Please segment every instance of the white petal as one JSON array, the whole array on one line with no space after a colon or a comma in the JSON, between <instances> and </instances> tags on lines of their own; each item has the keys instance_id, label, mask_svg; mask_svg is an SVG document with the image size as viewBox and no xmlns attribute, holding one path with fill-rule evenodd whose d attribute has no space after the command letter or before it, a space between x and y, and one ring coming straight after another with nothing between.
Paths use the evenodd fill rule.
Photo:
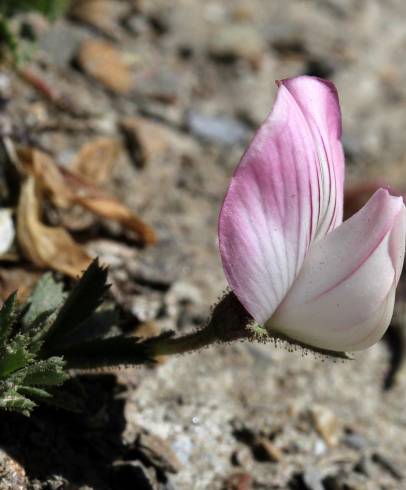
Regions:
<instances>
[{"instance_id":1,"label":"white petal","mask_svg":"<svg viewBox=\"0 0 406 490\"><path fill-rule=\"evenodd\" d=\"M367 204L359 212L328 235L311 246L300 273L288 294L266 326L271 329L275 329L292 338L316 347L339 351L363 349L373 344L382 336L390 322L393 311L395 290L402 270L405 249L406 211L402 198L390 196L386 190L378 190Z\"/></svg>"}]
</instances>

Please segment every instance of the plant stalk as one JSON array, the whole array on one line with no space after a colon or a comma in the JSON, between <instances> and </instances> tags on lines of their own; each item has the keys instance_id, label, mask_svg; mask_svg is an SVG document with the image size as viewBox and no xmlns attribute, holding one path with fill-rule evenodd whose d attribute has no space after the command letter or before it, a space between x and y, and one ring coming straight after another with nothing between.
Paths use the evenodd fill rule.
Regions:
<instances>
[{"instance_id":1,"label":"plant stalk","mask_svg":"<svg viewBox=\"0 0 406 490\"><path fill-rule=\"evenodd\" d=\"M198 331L179 337L173 337L173 333L167 333L141 341L134 337L125 337L121 336L98 340L90 341L68 347L62 350L58 349L53 355L62 355L67 363L67 367L71 369L93 369L153 363L158 356L168 356L193 352L217 343L226 343L251 337L251 333L246 327L252 322L252 318L237 299L233 293L228 293L216 306L207 325Z\"/></svg>"}]
</instances>

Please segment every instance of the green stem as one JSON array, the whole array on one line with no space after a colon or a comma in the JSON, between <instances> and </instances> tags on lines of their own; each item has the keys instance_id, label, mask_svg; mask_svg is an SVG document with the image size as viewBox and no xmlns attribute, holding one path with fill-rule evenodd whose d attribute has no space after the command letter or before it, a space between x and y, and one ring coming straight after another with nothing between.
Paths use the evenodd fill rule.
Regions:
<instances>
[{"instance_id":1,"label":"green stem","mask_svg":"<svg viewBox=\"0 0 406 490\"><path fill-rule=\"evenodd\" d=\"M154 356L160 356L164 355L166 356L186 353L196 351L220 341L211 333L213 332L203 329L177 338L168 338L161 341L157 341L152 348Z\"/></svg>"},{"instance_id":2,"label":"green stem","mask_svg":"<svg viewBox=\"0 0 406 490\"><path fill-rule=\"evenodd\" d=\"M184 336L176 338L163 338L161 341L151 342L151 351L153 356L179 354L196 351L208 346L218 343L226 343L248 338L252 336L247 327L251 323L252 319L238 300L233 293L228 293L216 306L208 323L205 327L200 330Z\"/></svg>"},{"instance_id":3,"label":"green stem","mask_svg":"<svg viewBox=\"0 0 406 490\"><path fill-rule=\"evenodd\" d=\"M153 362L157 356L167 355L174 355L197 351L205 347L218 343L230 342L252 336L246 327L253 320L231 292L215 307L209 323L201 330L176 338L169 334L165 334L142 341L133 337L125 337L121 336L87 342L75 345L53 352L53 355L62 355L67 363L67 367L73 369L95 369L103 367L113 367L127 365L139 365Z\"/></svg>"}]
</instances>

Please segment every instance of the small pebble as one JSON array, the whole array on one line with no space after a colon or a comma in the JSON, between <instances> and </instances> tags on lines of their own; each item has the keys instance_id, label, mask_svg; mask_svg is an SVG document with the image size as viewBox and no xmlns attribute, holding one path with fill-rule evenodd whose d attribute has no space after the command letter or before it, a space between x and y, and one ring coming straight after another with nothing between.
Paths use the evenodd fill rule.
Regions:
<instances>
[{"instance_id":1,"label":"small pebble","mask_svg":"<svg viewBox=\"0 0 406 490\"><path fill-rule=\"evenodd\" d=\"M223 116L210 116L192 111L188 113L186 123L190 132L202 140L212 143L222 145L229 146L246 142L249 137L249 130L244 124L235 119Z\"/></svg>"}]
</instances>

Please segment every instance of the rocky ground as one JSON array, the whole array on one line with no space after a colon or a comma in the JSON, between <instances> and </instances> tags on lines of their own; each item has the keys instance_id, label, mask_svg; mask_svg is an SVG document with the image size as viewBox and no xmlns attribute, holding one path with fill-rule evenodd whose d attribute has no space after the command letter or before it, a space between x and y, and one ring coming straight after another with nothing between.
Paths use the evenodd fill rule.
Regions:
<instances>
[{"instance_id":1,"label":"rocky ground","mask_svg":"<svg viewBox=\"0 0 406 490\"><path fill-rule=\"evenodd\" d=\"M107 170L106 186L158 232L158 245L141 247L110 224L76 211L55 218L50 210L48 219L64 223L91 256L98 255L111 267L112 297L143 336L170 328L183 333L203 323L226 285L217 253L217 216L231 173L254 130L270 110L275 90L274 80L306 73L330 78L337 85L342 105L348 184L372 177L401 188L406 185L405 164L406 93L405 28L406 4L401 0L310 0L146 1L84 0L75 4L68 17L51 24L35 14L15 19L36 37L36 49L18 74L6 66L0 70L1 132L16 143L34 146L52 155L61 167L71 167L80 148L102 137L117 151L113 167ZM197 354L162 361L156 368L125 369L114 374L98 373L73 379L68 389L80 394L84 403L80 414L47 408L38 409L30 418L5 414L0 422L0 489L160 489L193 490L214 489L369 490L406 488L406 377L402 372L402 314L398 313L398 324L387 339L350 361L337 362L271 345L240 344L209 349ZM2 282L9 280L10 264L2 268ZM387 376L400 364L395 379ZM101 179L97 167L89 175Z\"/></svg>"}]
</instances>

